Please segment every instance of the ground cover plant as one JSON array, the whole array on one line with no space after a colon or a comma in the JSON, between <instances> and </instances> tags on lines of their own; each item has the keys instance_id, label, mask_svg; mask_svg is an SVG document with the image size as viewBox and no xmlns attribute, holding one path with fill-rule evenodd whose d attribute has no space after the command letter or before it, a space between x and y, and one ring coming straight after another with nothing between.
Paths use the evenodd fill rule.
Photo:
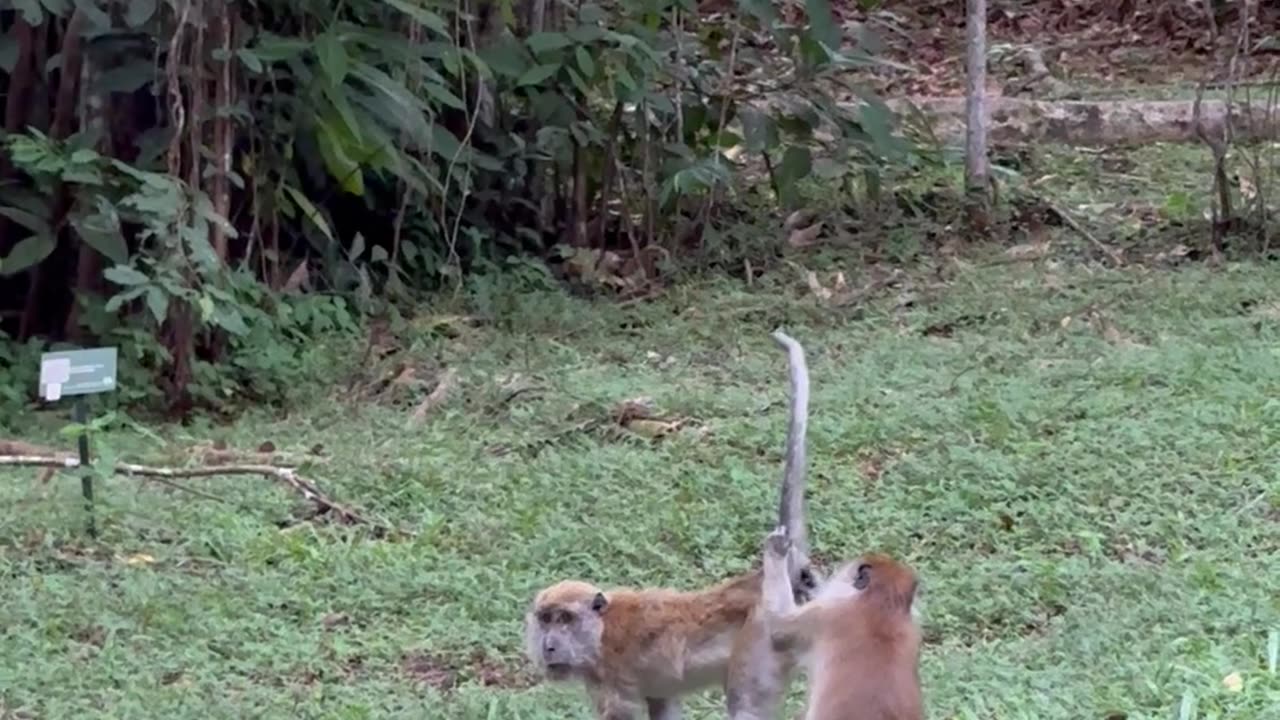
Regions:
<instances>
[{"instance_id":1,"label":"ground cover plant","mask_svg":"<svg viewBox=\"0 0 1280 720\"><path fill-rule=\"evenodd\" d=\"M924 579L927 641L922 670L932 717L1276 718L1280 691L1275 665L1280 624L1280 478L1277 266L1265 263L1143 271L975 263L942 289L921 283L849 312L818 307L784 271L753 292L723 281L692 284L649 306L599 306L527 293L516 305L541 323L456 327L452 335L422 333L413 351L459 369L459 393L422 426L405 427L405 408L352 404L337 386L289 413L253 412L230 424L168 427L151 436L120 428L98 438L116 451L211 440L252 447L268 437L281 450L324 445L326 489L417 535L379 540L358 529L290 522L297 501L264 481L240 478L188 482L224 503L122 478L102 487L101 541L88 541L74 478L33 482L27 473L4 472L0 612L0 706L13 717L589 717L578 692L536 684L519 655L519 615L536 586L568 574L613 583L696 585L750 566L769 521L785 426L785 362L766 334L783 325L808 345L814 388L810 434L814 548L823 562L873 546L916 564ZM650 397L665 434L583 423L638 395ZM720 694L709 691L689 701L690 718L719 717ZM44 415L29 435L48 441L61 420Z\"/></svg>"}]
</instances>

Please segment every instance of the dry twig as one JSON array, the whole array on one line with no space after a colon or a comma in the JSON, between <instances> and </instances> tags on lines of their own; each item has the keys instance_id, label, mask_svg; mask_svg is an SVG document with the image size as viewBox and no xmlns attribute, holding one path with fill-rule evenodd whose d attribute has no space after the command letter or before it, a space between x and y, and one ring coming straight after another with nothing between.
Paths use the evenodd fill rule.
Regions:
<instances>
[{"instance_id":1,"label":"dry twig","mask_svg":"<svg viewBox=\"0 0 1280 720\"><path fill-rule=\"evenodd\" d=\"M121 462L115 464L113 470L120 474L137 477L165 480L169 485L174 479L234 475L256 475L270 478L292 489L315 506L320 514L332 514L345 524L362 524L387 530L391 529L378 523L371 522L359 512L334 500L324 493L311 481L298 474L293 468L262 464L252 464L182 467L163 467ZM17 467L36 467L72 469L82 466L79 459L73 456L61 454L0 454L0 466ZM0 448L20 447L24 444L0 440Z\"/></svg>"},{"instance_id":2,"label":"dry twig","mask_svg":"<svg viewBox=\"0 0 1280 720\"><path fill-rule=\"evenodd\" d=\"M456 371L450 367L443 372L436 386L420 404L414 410L410 419L410 424L417 425L424 421L428 414L443 403L456 385Z\"/></svg>"}]
</instances>

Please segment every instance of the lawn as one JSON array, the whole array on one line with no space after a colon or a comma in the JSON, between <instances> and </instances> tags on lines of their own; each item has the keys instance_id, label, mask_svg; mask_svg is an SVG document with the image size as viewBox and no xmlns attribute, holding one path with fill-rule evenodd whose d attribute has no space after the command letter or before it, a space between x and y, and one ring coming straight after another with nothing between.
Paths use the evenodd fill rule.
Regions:
<instances>
[{"instance_id":1,"label":"lawn","mask_svg":"<svg viewBox=\"0 0 1280 720\"><path fill-rule=\"evenodd\" d=\"M266 439L289 451L322 444L329 461L308 471L332 495L417 534L382 540L356 529L289 521L300 500L261 479L217 478L186 483L225 502L119 477L99 488L99 541L88 540L75 477L37 483L31 471L0 473L0 718L589 718L578 690L537 684L520 655L520 615L536 588L568 575L610 584L701 586L750 567L771 524L785 431L786 360L767 335L781 325L807 346L813 387L809 436L812 540L822 563L875 547L907 559L922 576L926 638L921 669L931 718L1280 718L1280 265L1115 270L975 263L943 284L890 290L858 309L820 309L785 267L749 291L727 281L688 284L651 304L616 308L536 292L516 298L514 321L497 326L421 322L408 352L458 368L461 388L420 427L406 426L407 406L352 401L341 385L317 387L308 402L286 411L262 408L228 424L152 427L155 437L122 428L98 439L103 448L148 453L214 440L249 449ZM662 417L684 422L659 440L606 426L611 406L636 396L649 396ZM687 699L688 719L723 718L721 694L711 690ZM33 418L29 439L56 442L57 416ZM790 706L797 709L804 684L795 682Z\"/></svg>"}]
</instances>

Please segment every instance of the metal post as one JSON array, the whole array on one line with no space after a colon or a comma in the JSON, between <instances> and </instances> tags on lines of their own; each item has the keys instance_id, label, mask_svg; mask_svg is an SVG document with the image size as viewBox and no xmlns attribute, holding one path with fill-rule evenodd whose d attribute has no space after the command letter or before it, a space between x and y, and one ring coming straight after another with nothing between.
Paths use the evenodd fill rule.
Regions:
<instances>
[{"instance_id":1,"label":"metal post","mask_svg":"<svg viewBox=\"0 0 1280 720\"><path fill-rule=\"evenodd\" d=\"M88 421L87 405L83 396L77 396L73 406L73 420L82 427L78 438L79 450L79 458L81 467L85 472L81 479L83 495L88 516L87 523L88 532L91 537L96 538L96 526L94 516L94 496L90 459L88 433L84 427Z\"/></svg>"}]
</instances>

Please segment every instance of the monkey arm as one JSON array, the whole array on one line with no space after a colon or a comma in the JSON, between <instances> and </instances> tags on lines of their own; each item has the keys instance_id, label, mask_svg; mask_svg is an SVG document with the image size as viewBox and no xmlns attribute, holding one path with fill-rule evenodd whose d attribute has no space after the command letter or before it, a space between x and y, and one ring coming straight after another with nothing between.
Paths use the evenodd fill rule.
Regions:
<instances>
[{"instance_id":1,"label":"monkey arm","mask_svg":"<svg viewBox=\"0 0 1280 720\"><path fill-rule=\"evenodd\" d=\"M798 606L795 602L788 570L788 552L781 552L775 543L767 542L764 556L761 593L764 623L775 646L786 649L802 649L808 646L811 628L817 620L822 606L821 601L811 601L803 606Z\"/></svg>"}]
</instances>

